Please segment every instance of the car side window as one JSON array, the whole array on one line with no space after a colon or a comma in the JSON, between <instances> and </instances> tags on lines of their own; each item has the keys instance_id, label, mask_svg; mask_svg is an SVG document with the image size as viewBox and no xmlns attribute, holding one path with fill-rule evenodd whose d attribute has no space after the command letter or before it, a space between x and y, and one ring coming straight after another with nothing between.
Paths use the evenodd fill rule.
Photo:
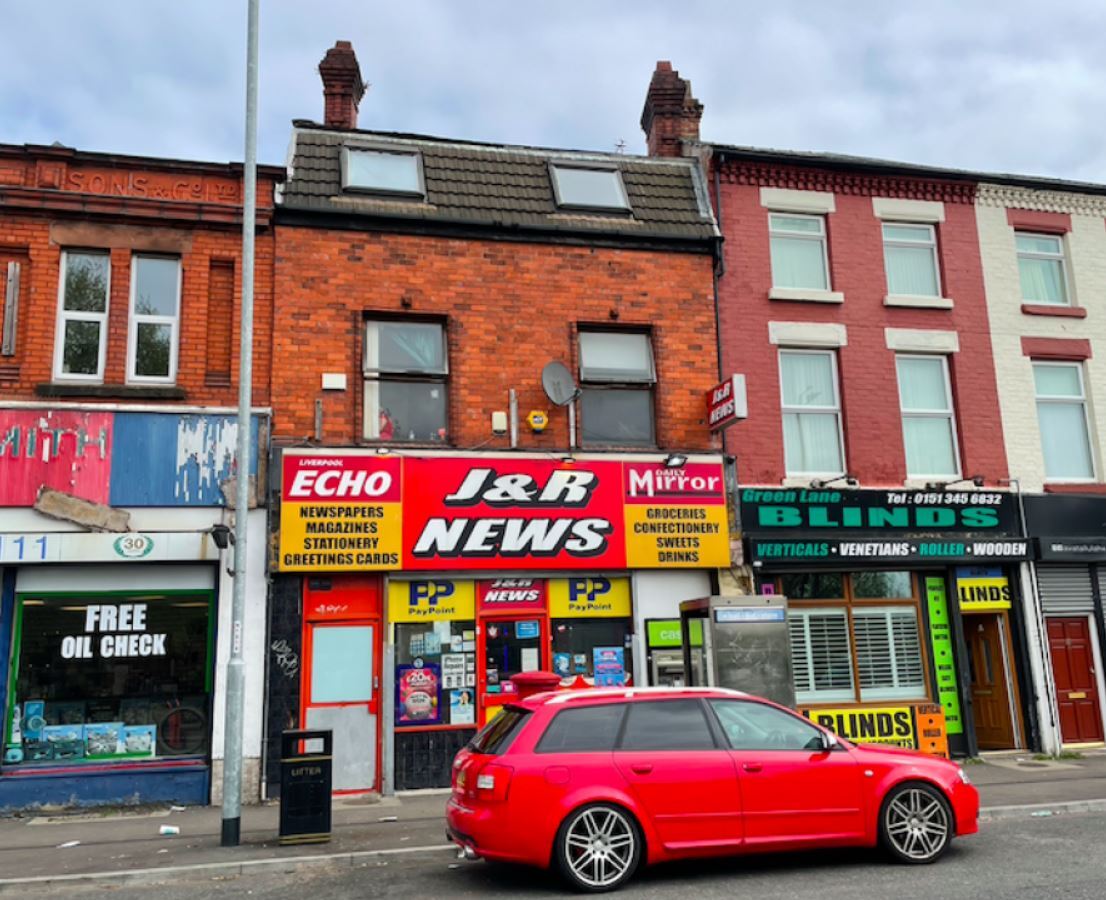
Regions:
<instances>
[{"instance_id":1,"label":"car side window","mask_svg":"<svg viewBox=\"0 0 1106 900\"><path fill-rule=\"evenodd\" d=\"M624 751L706 750L717 749L703 707L698 700L636 701L629 704L624 732L618 749Z\"/></svg>"},{"instance_id":2,"label":"car side window","mask_svg":"<svg viewBox=\"0 0 1106 900\"><path fill-rule=\"evenodd\" d=\"M717 716L730 747L735 750L809 750L814 751L823 749L823 734L819 729L798 716L765 704L747 701L713 700L709 703Z\"/></svg>"},{"instance_id":3,"label":"car side window","mask_svg":"<svg viewBox=\"0 0 1106 900\"><path fill-rule=\"evenodd\" d=\"M561 710L555 715L537 745L536 753L577 752L613 751L624 712L625 704L605 704Z\"/></svg>"}]
</instances>

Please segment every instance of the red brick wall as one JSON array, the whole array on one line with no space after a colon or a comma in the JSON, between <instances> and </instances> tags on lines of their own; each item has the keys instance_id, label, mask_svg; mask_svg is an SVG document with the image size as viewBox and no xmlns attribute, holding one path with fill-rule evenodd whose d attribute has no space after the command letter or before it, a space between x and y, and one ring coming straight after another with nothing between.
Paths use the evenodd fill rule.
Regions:
<instances>
[{"instance_id":1,"label":"red brick wall","mask_svg":"<svg viewBox=\"0 0 1106 900\"><path fill-rule=\"evenodd\" d=\"M847 470L869 486L901 486L906 476L894 352L886 347L884 327L950 330L959 334L960 351L949 357L963 474L983 474L991 485L1008 475L1001 426L972 195L968 187L896 180L872 180L857 174L840 175L816 170L747 168L732 164L724 167L721 194L725 271L720 284L720 315L724 371L746 374L750 419L727 430L727 451L738 456L738 477L743 484L779 484L785 476L777 347L768 342L769 321L830 322L846 324L849 342L838 354ZM836 208L827 218L832 289L845 294L843 305L768 300L771 277L767 210L760 205L760 186L834 191ZM874 216L871 196L944 200L946 221L937 226L943 295L956 303L953 310L887 308L882 303L887 291L880 220Z\"/></svg>"},{"instance_id":2,"label":"red brick wall","mask_svg":"<svg viewBox=\"0 0 1106 900\"><path fill-rule=\"evenodd\" d=\"M659 447L716 450L720 443L706 431L703 394L717 379L712 292L712 262L709 255L539 245L277 226L275 359L291 361L273 369L274 436L288 439L314 437L316 399L322 399L325 444L357 443L361 434L361 323L366 312L446 317L449 348L449 430L454 448L505 449L509 439L491 436L490 413L508 409L508 389L518 390L520 419L533 409L548 410L552 423L543 435L534 435L523 421L519 444L526 448L565 448L568 444L566 413L549 405L540 385L542 365L555 358L577 371L575 328L578 323L651 327L657 365L656 424ZM348 385L345 392L320 390L323 372L345 373Z\"/></svg>"}]
</instances>

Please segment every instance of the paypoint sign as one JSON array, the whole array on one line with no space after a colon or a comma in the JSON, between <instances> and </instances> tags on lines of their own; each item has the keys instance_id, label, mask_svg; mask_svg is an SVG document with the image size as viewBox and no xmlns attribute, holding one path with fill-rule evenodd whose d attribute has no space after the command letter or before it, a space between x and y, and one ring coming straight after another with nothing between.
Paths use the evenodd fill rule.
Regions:
<instances>
[{"instance_id":1,"label":"paypoint sign","mask_svg":"<svg viewBox=\"0 0 1106 900\"><path fill-rule=\"evenodd\" d=\"M390 622L413 622L433 620L470 620L474 619L475 599L474 583L470 581L434 580L414 580L410 581L391 581L388 590L388 609Z\"/></svg>"},{"instance_id":2,"label":"paypoint sign","mask_svg":"<svg viewBox=\"0 0 1106 900\"><path fill-rule=\"evenodd\" d=\"M549 582L549 593L550 613L553 618L589 616L594 617L629 617L631 613L631 592L628 578L580 577L582 578L554 579Z\"/></svg>"},{"instance_id":3,"label":"paypoint sign","mask_svg":"<svg viewBox=\"0 0 1106 900\"><path fill-rule=\"evenodd\" d=\"M283 571L308 571L689 568L728 566L729 542L722 463L690 461L674 470L657 461L579 460L569 463L547 458L507 457L397 457L357 453L303 453L284 451L278 568Z\"/></svg>"}]
</instances>

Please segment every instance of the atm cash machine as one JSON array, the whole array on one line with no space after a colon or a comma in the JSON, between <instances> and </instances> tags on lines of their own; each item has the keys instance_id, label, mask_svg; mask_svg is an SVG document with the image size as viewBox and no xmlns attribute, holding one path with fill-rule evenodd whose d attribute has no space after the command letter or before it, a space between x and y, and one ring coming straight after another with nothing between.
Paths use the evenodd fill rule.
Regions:
<instances>
[{"instance_id":1,"label":"atm cash machine","mask_svg":"<svg viewBox=\"0 0 1106 900\"><path fill-rule=\"evenodd\" d=\"M685 601L680 604L681 632L685 679L688 686L711 686L740 690L794 708L795 704L786 598L779 595L739 595L725 597L715 596ZM702 627L702 667L693 665L693 635Z\"/></svg>"}]
</instances>

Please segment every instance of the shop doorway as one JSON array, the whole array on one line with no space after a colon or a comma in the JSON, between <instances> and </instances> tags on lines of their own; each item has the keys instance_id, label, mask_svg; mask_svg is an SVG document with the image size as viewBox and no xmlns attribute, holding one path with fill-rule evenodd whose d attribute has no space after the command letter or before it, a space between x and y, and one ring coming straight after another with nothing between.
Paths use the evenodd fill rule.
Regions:
<instances>
[{"instance_id":1,"label":"shop doorway","mask_svg":"<svg viewBox=\"0 0 1106 900\"><path fill-rule=\"evenodd\" d=\"M1049 646L1059 711L1062 743L1066 744L1102 742L1104 738L1101 705L1091 634L1090 620L1085 616L1049 616L1046 621Z\"/></svg>"},{"instance_id":2,"label":"shop doorway","mask_svg":"<svg viewBox=\"0 0 1106 900\"><path fill-rule=\"evenodd\" d=\"M478 691L480 696L481 724L495 717L501 710L502 706L513 698L515 692L509 678L522 672L548 670L548 637L545 618L539 614L509 618L482 618L478 636Z\"/></svg>"},{"instance_id":3,"label":"shop doorway","mask_svg":"<svg viewBox=\"0 0 1106 900\"><path fill-rule=\"evenodd\" d=\"M981 750L1017 749L1020 745L1010 653L1009 633L1005 613L975 613L964 617L964 631L968 648L973 716L977 742Z\"/></svg>"}]
</instances>

